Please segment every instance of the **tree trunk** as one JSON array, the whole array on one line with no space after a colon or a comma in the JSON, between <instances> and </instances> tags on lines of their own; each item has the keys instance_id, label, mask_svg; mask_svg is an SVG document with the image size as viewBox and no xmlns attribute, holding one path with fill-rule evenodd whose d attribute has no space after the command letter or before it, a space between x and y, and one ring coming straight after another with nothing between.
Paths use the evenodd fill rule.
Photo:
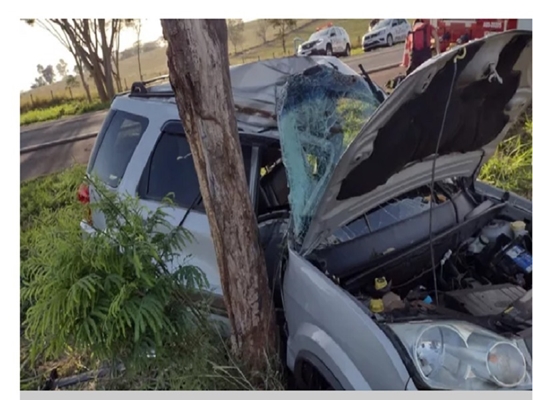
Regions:
<instances>
[{"instance_id":1,"label":"tree trunk","mask_svg":"<svg viewBox=\"0 0 533 400\"><path fill-rule=\"evenodd\" d=\"M254 370L266 368L266 355L274 355L276 340L275 321L267 278L264 256L259 243L257 223L250 199L236 123L234 105L229 74L228 35L225 20L182 19L178 20L161 20L164 36L168 43L167 53L170 78L193 158L216 252L224 299L232 329L232 347L247 365Z\"/></svg>"},{"instance_id":2,"label":"tree trunk","mask_svg":"<svg viewBox=\"0 0 533 400\"><path fill-rule=\"evenodd\" d=\"M86 94L87 100L92 103L92 96L90 90L90 88L85 78L85 75L83 71L83 68L80 61L78 56L73 52L72 54L73 54L77 68L78 72L81 82Z\"/></svg>"},{"instance_id":3,"label":"tree trunk","mask_svg":"<svg viewBox=\"0 0 533 400\"><path fill-rule=\"evenodd\" d=\"M104 72L104 78L106 90L109 99L112 99L115 95L115 90L113 80L113 69L111 57L112 49L112 44L108 43L106 35L105 19L99 19L98 22L100 33L101 45L102 49L102 53Z\"/></svg>"},{"instance_id":4,"label":"tree trunk","mask_svg":"<svg viewBox=\"0 0 533 400\"><path fill-rule=\"evenodd\" d=\"M118 92L122 92L122 83L120 73L120 33L122 29L123 23L122 19L118 23L118 31L115 37L115 41L114 45L115 53L114 61L115 67L115 80Z\"/></svg>"},{"instance_id":5,"label":"tree trunk","mask_svg":"<svg viewBox=\"0 0 533 400\"><path fill-rule=\"evenodd\" d=\"M72 41L77 54L79 54L81 60L86 67L91 72L100 100L105 103L109 98L104 85L104 79L100 64L100 60L97 53L97 44L93 44L91 39L90 24L89 20L83 19L81 27L79 24L75 28L76 32L65 23L65 29ZM87 48L86 50L80 42L78 35L83 38L83 42Z\"/></svg>"}]
</instances>

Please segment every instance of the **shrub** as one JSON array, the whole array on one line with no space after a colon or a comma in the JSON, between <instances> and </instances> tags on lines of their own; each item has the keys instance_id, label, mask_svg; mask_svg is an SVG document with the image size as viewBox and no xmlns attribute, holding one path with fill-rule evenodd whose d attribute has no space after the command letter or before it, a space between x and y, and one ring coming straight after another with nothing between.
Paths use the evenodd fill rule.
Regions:
<instances>
[{"instance_id":1,"label":"shrub","mask_svg":"<svg viewBox=\"0 0 533 400\"><path fill-rule=\"evenodd\" d=\"M148 213L145 219L136 198L123 198L119 201L108 192L98 206L107 221L107 229L84 238L79 229L72 221L75 217L71 209L59 216L52 212L45 215L39 223L47 228L55 225L55 229L42 229L32 244L35 256L29 259L26 267L27 284L22 291L22 298L31 303L26 316L26 333L32 344L32 357L42 352L46 356L59 357L68 343L80 351L90 351L99 359L118 359L127 364L143 358L152 350L158 351L178 338L181 329L188 329L192 320L191 312L186 311L188 290L205 287L206 283L203 274L194 267L184 264L171 273L165 265L179 255L183 245L192 238L183 228L170 226L165 220L165 215L161 209ZM162 226L168 233L161 233ZM194 304L195 309L202 305Z\"/></svg>"}]
</instances>

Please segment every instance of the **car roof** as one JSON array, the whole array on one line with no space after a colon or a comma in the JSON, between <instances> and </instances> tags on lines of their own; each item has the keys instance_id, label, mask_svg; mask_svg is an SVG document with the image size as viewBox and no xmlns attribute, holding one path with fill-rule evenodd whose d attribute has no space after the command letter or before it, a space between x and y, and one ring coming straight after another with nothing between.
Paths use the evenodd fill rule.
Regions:
<instances>
[{"instance_id":1,"label":"car roof","mask_svg":"<svg viewBox=\"0 0 533 400\"><path fill-rule=\"evenodd\" d=\"M230 66L230 72L237 122L242 131L252 134L274 137L279 140L277 121L277 116L278 97L289 76L302 73L310 68L320 65L335 69L341 73L363 81L365 80L352 69L337 58L324 56L300 57L293 56L281 58L265 60L252 63ZM118 96L116 100L127 101L133 100L157 102L176 106L174 93L168 80L168 76L162 76L149 81L133 83L131 91ZM122 104L123 109L127 111L127 104Z\"/></svg>"},{"instance_id":2,"label":"car roof","mask_svg":"<svg viewBox=\"0 0 533 400\"><path fill-rule=\"evenodd\" d=\"M156 117L162 121L161 130L172 134L183 134L182 122L175 100L174 95L169 82L146 87L147 92L143 94L127 92L117 95L114 100L111 109L115 111L122 111L136 114L150 119L150 117L154 118L153 111L141 112L138 107L133 107L134 104L141 102L159 103L159 107L167 108L167 110ZM277 130L273 130L257 133L247 131L243 124L237 123L239 137L241 144L246 144L261 147L279 147L279 138ZM145 110L146 106L141 108Z\"/></svg>"}]
</instances>

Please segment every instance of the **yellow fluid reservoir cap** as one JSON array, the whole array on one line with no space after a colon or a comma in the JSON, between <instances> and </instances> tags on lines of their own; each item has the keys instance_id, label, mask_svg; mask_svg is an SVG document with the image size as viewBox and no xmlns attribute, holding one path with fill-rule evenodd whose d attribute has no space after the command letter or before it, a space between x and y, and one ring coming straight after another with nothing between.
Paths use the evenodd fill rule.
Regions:
<instances>
[{"instance_id":1,"label":"yellow fluid reservoir cap","mask_svg":"<svg viewBox=\"0 0 533 400\"><path fill-rule=\"evenodd\" d=\"M524 231L526 226L526 223L523 221L518 220L511 223L511 227L514 232L517 232Z\"/></svg>"},{"instance_id":2,"label":"yellow fluid reservoir cap","mask_svg":"<svg viewBox=\"0 0 533 400\"><path fill-rule=\"evenodd\" d=\"M379 278L375 278L375 288L376 290L380 290L386 287L387 285L387 281L385 277L381 277Z\"/></svg>"},{"instance_id":3,"label":"yellow fluid reservoir cap","mask_svg":"<svg viewBox=\"0 0 533 400\"><path fill-rule=\"evenodd\" d=\"M374 313L379 313L384 311L384 305L382 299L371 299L370 302L370 311Z\"/></svg>"}]
</instances>

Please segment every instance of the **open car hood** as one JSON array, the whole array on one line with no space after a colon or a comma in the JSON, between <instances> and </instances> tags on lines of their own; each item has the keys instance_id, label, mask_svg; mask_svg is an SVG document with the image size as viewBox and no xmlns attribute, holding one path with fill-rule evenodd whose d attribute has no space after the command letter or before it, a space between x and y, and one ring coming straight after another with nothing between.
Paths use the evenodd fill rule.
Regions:
<instances>
[{"instance_id":1,"label":"open car hood","mask_svg":"<svg viewBox=\"0 0 533 400\"><path fill-rule=\"evenodd\" d=\"M475 177L482 164L491 157L499 143L520 114L531 102L531 31L509 31L491 36L455 48L428 61L406 78L384 102L376 106L352 142L344 147L338 157L327 159L332 167L322 175L322 188L315 187L311 190L304 190L309 183L302 183L303 168L297 154L299 141L291 138L290 129L294 123L289 119L290 112L279 111L277 116L283 155L289 181L296 245L301 254L307 254L319 245L321 241L343 226L384 202L430 182L432 177L432 165L446 107L447 114L435 163L435 181L453 177ZM301 104L309 101L310 95L291 94ZM287 84L285 97L278 101L287 103L292 89ZM304 106L291 109L294 115L301 115Z\"/></svg>"}]
</instances>

